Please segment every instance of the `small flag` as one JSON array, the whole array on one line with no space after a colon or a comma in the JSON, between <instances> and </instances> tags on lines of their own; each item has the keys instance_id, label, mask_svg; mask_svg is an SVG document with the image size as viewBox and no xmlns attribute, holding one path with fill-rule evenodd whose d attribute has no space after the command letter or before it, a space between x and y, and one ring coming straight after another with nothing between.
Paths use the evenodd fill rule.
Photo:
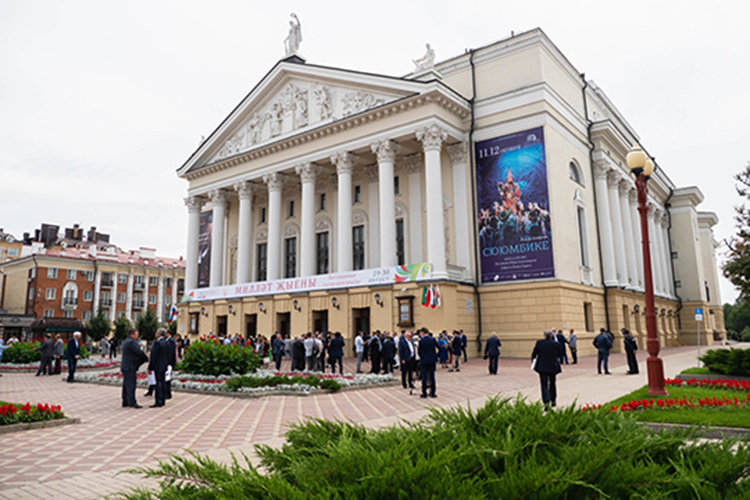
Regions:
<instances>
[{"instance_id":1,"label":"small flag","mask_svg":"<svg viewBox=\"0 0 750 500\"><path fill-rule=\"evenodd\" d=\"M440 292L439 285L436 286L435 297L436 307L441 307L441 294Z\"/></svg>"},{"instance_id":2,"label":"small flag","mask_svg":"<svg viewBox=\"0 0 750 500\"><path fill-rule=\"evenodd\" d=\"M169 319L168 321L171 322L177 319L178 311L176 307L177 306L172 305L170 310Z\"/></svg>"},{"instance_id":3,"label":"small flag","mask_svg":"<svg viewBox=\"0 0 750 500\"><path fill-rule=\"evenodd\" d=\"M430 298L430 289L426 284L424 287L423 285L423 290L422 305L426 307L429 307L431 299Z\"/></svg>"},{"instance_id":4,"label":"small flag","mask_svg":"<svg viewBox=\"0 0 750 500\"><path fill-rule=\"evenodd\" d=\"M430 284L430 307L434 309L436 306L436 294L435 290L434 285Z\"/></svg>"}]
</instances>

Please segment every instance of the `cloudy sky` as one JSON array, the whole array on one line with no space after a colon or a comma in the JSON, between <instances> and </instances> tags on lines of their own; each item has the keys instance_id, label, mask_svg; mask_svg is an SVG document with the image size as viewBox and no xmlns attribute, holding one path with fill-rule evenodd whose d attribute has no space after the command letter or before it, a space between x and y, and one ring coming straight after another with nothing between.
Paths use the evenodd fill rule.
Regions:
<instances>
[{"instance_id":1,"label":"cloudy sky","mask_svg":"<svg viewBox=\"0 0 750 500\"><path fill-rule=\"evenodd\" d=\"M740 0L716 2L681 0L614 2L592 1L381 1L368 3L345 1L128 1L0 0L0 227L18 236L46 222L67 226L96 226L122 248L155 247L162 256L185 255L186 239L185 183L174 174L196 147L201 136L209 134L282 55L290 12L296 12L302 21L303 40L300 51L313 63L400 76L412 69L411 59L422 56L425 41L434 45L439 60L533 27L541 27L578 70L598 83L641 136L644 144L678 186L698 185L707 198L699 208L714 211L721 217L715 236L721 241L733 233L733 205L737 203L732 176L750 160L750 94L747 87L750 80L750 2ZM723 280L722 300L734 300L733 287Z\"/></svg>"}]
</instances>

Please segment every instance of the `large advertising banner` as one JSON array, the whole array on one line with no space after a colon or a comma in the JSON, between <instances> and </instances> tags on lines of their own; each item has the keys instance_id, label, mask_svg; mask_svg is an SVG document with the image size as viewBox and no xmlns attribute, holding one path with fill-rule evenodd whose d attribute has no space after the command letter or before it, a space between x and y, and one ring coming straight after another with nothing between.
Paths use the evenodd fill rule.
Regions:
<instances>
[{"instance_id":1,"label":"large advertising banner","mask_svg":"<svg viewBox=\"0 0 750 500\"><path fill-rule=\"evenodd\" d=\"M198 261L198 288L208 287L210 283L211 240L212 236L212 223L213 211L207 211L200 214Z\"/></svg>"},{"instance_id":2,"label":"large advertising banner","mask_svg":"<svg viewBox=\"0 0 750 500\"><path fill-rule=\"evenodd\" d=\"M475 143L475 154L477 170L479 248L483 283L502 282L554 277L554 267L543 127L528 130Z\"/></svg>"}]
</instances>

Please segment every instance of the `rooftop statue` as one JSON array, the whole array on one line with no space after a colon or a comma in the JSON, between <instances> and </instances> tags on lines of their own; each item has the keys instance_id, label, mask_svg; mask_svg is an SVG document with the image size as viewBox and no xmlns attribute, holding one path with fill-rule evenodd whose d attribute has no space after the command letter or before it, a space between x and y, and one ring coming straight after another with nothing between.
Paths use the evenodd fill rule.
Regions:
<instances>
[{"instance_id":1,"label":"rooftop statue","mask_svg":"<svg viewBox=\"0 0 750 500\"><path fill-rule=\"evenodd\" d=\"M428 42L426 45L426 51L425 55L421 58L414 60L413 61L416 66L415 69L415 73L423 71L430 70L434 68L435 56L435 51Z\"/></svg>"},{"instance_id":2,"label":"rooftop statue","mask_svg":"<svg viewBox=\"0 0 750 500\"><path fill-rule=\"evenodd\" d=\"M289 33L284 42L285 44L286 56L296 54L299 49L300 44L302 40L301 28L301 24L296 14L292 12L291 16Z\"/></svg>"}]
</instances>

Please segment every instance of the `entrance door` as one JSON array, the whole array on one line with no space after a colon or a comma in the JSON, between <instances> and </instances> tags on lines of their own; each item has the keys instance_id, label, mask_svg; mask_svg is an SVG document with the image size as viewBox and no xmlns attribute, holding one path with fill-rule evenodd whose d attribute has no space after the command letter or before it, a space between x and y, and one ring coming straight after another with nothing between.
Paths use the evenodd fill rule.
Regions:
<instances>
[{"instance_id":1,"label":"entrance door","mask_svg":"<svg viewBox=\"0 0 750 500\"><path fill-rule=\"evenodd\" d=\"M246 334L245 339L251 338L249 337L255 338L257 334L257 314L245 314L245 323L246 327L245 334Z\"/></svg>"},{"instance_id":2,"label":"entrance door","mask_svg":"<svg viewBox=\"0 0 750 500\"><path fill-rule=\"evenodd\" d=\"M365 335L369 335L370 331L370 307L366 308L355 308L352 310L353 320L353 328L354 326L353 336L356 336L357 332L362 331Z\"/></svg>"},{"instance_id":3,"label":"entrance door","mask_svg":"<svg viewBox=\"0 0 750 500\"><path fill-rule=\"evenodd\" d=\"M290 313L277 313L277 320L276 324L277 326L276 330L284 337L288 336L290 333Z\"/></svg>"},{"instance_id":4,"label":"entrance door","mask_svg":"<svg viewBox=\"0 0 750 500\"><path fill-rule=\"evenodd\" d=\"M217 316L217 335L221 337L226 337L227 333L227 317L228 316L225 315L221 316Z\"/></svg>"},{"instance_id":5,"label":"entrance door","mask_svg":"<svg viewBox=\"0 0 750 500\"><path fill-rule=\"evenodd\" d=\"M314 331L324 332L328 331L328 310L323 310L321 311L313 311L313 321Z\"/></svg>"}]
</instances>

